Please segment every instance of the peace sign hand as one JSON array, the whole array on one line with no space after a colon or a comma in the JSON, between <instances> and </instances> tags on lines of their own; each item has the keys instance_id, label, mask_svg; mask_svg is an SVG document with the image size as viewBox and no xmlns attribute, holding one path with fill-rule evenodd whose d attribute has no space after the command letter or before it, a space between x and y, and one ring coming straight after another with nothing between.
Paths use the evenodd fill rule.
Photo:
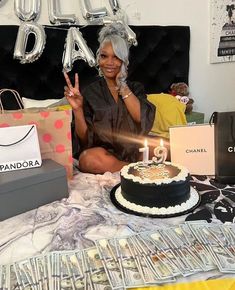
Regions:
<instances>
[{"instance_id":1,"label":"peace sign hand","mask_svg":"<svg viewBox=\"0 0 235 290\"><path fill-rule=\"evenodd\" d=\"M67 73L65 72L64 71L64 76L67 84L68 85L64 87L64 95L67 99L73 110L75 111L83 108L83 98L79 90L79 78L77 72L75 75L75 85L73 86L69 77Z\"/></svg>"}]
</instances>

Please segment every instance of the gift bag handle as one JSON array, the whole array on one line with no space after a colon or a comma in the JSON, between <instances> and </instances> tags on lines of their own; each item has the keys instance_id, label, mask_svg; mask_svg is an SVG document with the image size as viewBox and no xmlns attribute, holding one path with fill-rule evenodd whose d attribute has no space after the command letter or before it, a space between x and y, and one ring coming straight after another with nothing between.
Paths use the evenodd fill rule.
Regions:
<instances>
[{"instance_id":1,"label":"gift bag handle","mask_svg":"<svg viewBox=\"0 0 235 290\"><path fill-rule=\"evenodd\" d=\"M234 129L234 118L231 114L230 116L231 122L231 128L230 126L231 131L231 135L233 142L235 142Z\"/></svg>"},{"instance_id":2,"label":"gift bag handle","mask_svg":"<svg viewBox=\"0 0 235 290\"><path fill-rule=\"evenodd\" d=\"M216 123L217 117L217 112L213 112L211 116L210 115L209 123L211 127L212 125L212 123Z\"/></svg>"},{"instance_id":3,"label":"gift bag handle","mask_svg":"<svg viewBox=\"0 0 235 290\"><path fill-rule=\"evenodd\" d=\"M230 117L230 125L231 137L233 141L234 142L235 142L234 127L234 116L232 114L228 117ZM215 123L217 122L217 118L218 112L213 112L210 118L209 123L211 125L213 124L211 123Z\"/></svg>"},{"instance_id":4,"label":"gift bag handle","mask_svg":"<svg viewBox=\"0 0 235 290\"><path fill-rule=\"evenodd\" d=\"M17 101L17 105L18 104L20 109L24 109L24 106L21 98L20 97L19 93L15 90L11 89L1 89L0 92L0 113L4 113L4 110L1 98L2 94L7 91L11 92L14 96L16 101Z\"/></svg>"},{"instance_id":5,"label":"gift bag handle","mask_svg":"<svg viewBox=\"0 0 235 290\"><path fill-rule=\"evenodd\" d=\"M15 145L26 139L26 138L30 133L33 129L34 127L34 125L32 126L31 127L25 135L26 136L24 136L20 139L12 143L8 144L0 144L0 147L8 147L14 145Z\"/></svg>"}]
</instances>

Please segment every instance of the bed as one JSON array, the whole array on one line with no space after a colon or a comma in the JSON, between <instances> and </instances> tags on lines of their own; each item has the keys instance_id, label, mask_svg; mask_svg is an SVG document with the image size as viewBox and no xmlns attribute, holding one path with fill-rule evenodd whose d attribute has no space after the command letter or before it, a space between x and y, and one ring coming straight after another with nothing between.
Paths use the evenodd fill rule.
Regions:
<instances>
[{"instance_id":1,"label":"bed","mask_svg":"<svg viewBox=\"0 0 235 290\"><path fill-rule=\"evenodd\" d=\"M70 251L86 249L95 245L94 241L104 237L108 238L119 237L179 224L192 220L204 220L217 223L234 223L234 215L235 187L216 183L213 179L207 176L192 176L191 183L198 191L202 198L201 206L191 212L182 216L164 219L141 217L125 213L116 208L110 200L110 192L114 186L120 182L119 172L112 174L108 172L102 175L87 174L79 172L74 161L74 177L69 183L69 198L63 199L0 222L0 265L8 265L29 258L47 254L56 251ZM175 82L183 82L188 83L190 32L189 27L179 26L133 26L139 45L131 48L130 63L130 79L141 81L145 86L147 93L155 93L168 92L171 84ZM12 58L18 26L0 26L0 36L2 40L0 47L0 88L8 88L15 89L24 97L38 100L55 98L59 100L62 96L64 84L61 61L66 33L66 29L47 27L45 29L47 37L45 50L39 60L33 63L23 65ZM187 277L178 277L176 281L166 285L167 289L174 289L177 285L183 289L201 289L207 287L211 289L235 289L234 273L222 273L217 269L211 271L196 273ZM82 61L77 61L74 65L72 72L79 71L81 85L84 86L93 80L96 75L96 70ZM83 35L91 49L95 52L97 45L96 37L98 26L87 26L81 28ZM3 101L6 108L11 109L16 106L7 95ZM160 286L153 285L157 288L164 289L164 283ZM199 281L203 284L189 284L194 281Z\"/></svg>"}]
</instances>

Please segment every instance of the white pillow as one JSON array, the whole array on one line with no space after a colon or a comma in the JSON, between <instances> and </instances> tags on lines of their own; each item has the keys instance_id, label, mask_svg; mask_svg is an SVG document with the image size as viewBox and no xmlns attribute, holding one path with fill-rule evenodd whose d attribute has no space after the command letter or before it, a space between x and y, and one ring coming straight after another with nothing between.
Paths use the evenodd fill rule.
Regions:
<instances>
[{"instance_id":1,"label":"white pillow","mask_svg":"<svg viewBox=\"0 0 235 290\"><path fill-rule=\"evenodd\" d=\"M22 98L22 103L23 101L24 108L34 108L47 107L60 101L60 99L53 99L39 100L31 99L23 97Z\"/></svg>"}]
</instances>

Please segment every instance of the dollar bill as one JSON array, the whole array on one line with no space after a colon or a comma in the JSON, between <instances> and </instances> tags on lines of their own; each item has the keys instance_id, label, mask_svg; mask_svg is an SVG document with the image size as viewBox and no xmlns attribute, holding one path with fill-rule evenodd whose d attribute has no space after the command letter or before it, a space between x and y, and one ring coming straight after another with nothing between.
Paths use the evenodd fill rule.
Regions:
<instances>
[{"instance_id":1,"label":"dollar bill","mask_svg":"<svg viewBox=\"0 0 235 290\"><path fill-rule=\"evenodd\" d=\"M130 246L126 237L122 237L124 238L116 238L115 241L116 249L122 277L124 285L126 288L139 286L144 285L144 282L139 271L137 264L137 262L130 249Z\"/></svg>"},{"instance_id":2,"label":"dollar bill","mask_svg":"<svg viewBox=\"0 0 235 290\"><path fill-rule=\"evenodd\" d=\"M35 264L36 264L36 268L38 280L39 290L49 290L49 269L48 271L49 266L49 262L47 256L43 255L39 256L36 256L31 259L34 260Z\"/></svg>"},{"instance_id":3,"label":"dollar bill","mask_svg":"<svg viewBox=\"0 0 235 290\"><path fill-rule=\"evenodd\" d=\"M85 289L85 281L84 268L82 258L82 252L80 251L70 251L72 252L68 252L64 253L67 262L68 272L70 276L72 279L72 289L75 290L81 290Z\"/></svg>"},{"instance_id":4,"label":"dollar bill","mask_svg":"<svg viewBox=\"0 0 235 290\"><path fill-rule=\"evenodd\" d=\"M179 226L184 234L185 240L187 241L187 245L190 250L194 255L196 258L197 256L197 261L199 261L201 268L202 266L203 271L208 271L212 270L216 268L216 266L211 257L208 253L207 249L204 246L196 237L191 230L188 224L186 223L182 224Z\"/></svg>"},{"instance_id":5,"label":"dollar bill","mask_svg":"<svg viewBox=\"0 0 235 290\"><path fill-rule=\"evenodd\" d=\"M158 256L160 255L156 252L153 243L151 246L150 242L145 239L143 239L140 235L136 235L130 238L133 242L133 248L137 250L138 254L139 253L137 257L141 257L143 275L144 282L147 284L156 284L170 282L174 281L175 279L167 263Z\"/></svg>"},{"instance_id":6,"label":"dollar bill","mask_svg":"<svg viewBox=\"0 0 235 290\"><path fill-rule=\"evenodd\" d=\"M51 252L46 256L48 275L49 285L49 289L58 290L60 289L60 265L61 267L60 260L60 254L57 252Z\"/></svg>"},{"instance_id":7,"label":"dollar bill","mask_svg":"<svg viewBox=\"0 0 235 290\"><path fill-rule=\"evenodd\" d=\"M75 290L74 285L71 273L69 267L67 258L65 252L61 252L59 253L60 267L60 289L64 290L67 289L71 289Z\"/></svg>"},{"instance_id":8,"label":"dollar bill","mask_svg":"<svg viewBox=\"0 0 235 290\"><path fill-rule=\"evenodd\" d=\"M194 253L189 245L187 245L187 241L185 239L184 234L182 230L179 226L173 226L168 228L164 231L164 235L168 238L171 249L176 252L176 256L180 255L179 256L182 262L185 266L190 274L194 274L195 272L199 272L203 270L201 262Z\"/></svg>"},{"instance_id":9,"label":"dollar bill","mask_svg":"<svg viewBox=\"0 0 235 290\"><path fill-rule=\"evenodd\" d=\"M122 280L120 267L118 261L118 259L116 255L116 251L113 239L100 239L95 241L96 246L100 255L103 266L105 270L111 286L114 289L122 288L123 286L123 282Z\"/></svg>"},{"instance_id":10,"label":"dollar bill","mask_svg":"<svg viewBox=\"0 0 235 290\"><path fill-rule=\"evenodd\" d=\"M182 275L186 276L189 272L187 269L185 269L180 257L177 257L176 253L171 249L164 236L159 230L156 231L147 233L147 235L149 239L156 247L156 252L160 258L165 264L173 275L173 276L177 276Z\"/></svg>"},{"instance_id":11,"label":"dollar bill","mask_svg":"<svg viewBox=\"0 0 235 290\"><path fill-rule=\"evenodd\" d=\"M223 232L224 235L227 242L226 246L233 256L235 257L235 230L233 233L232 226L230 225L221 225L220 227L222 232Z\"/></svg>"},{"instance_id":12,"label":"dollar bill","mask_svg":"<svg viewBox=\"0 0 235 290\"><path fill-rule=\"evenodd\" d=\"M190 248L194 249L195 254L197 251L199 256L203 263L203 270L205 271L209 271L217 268L217 266L216 262L209 249L207 245L207 242L203 236L202 231L202 227L203 227L208 224L207 223L203 221L189 221L191 222L187 222L185 226L183 227L182 228L188 236L187 227L190 229L191 233L194 238L194 243L193 247Z\"/></svg>"},{"instance_id":13,"label":"dollar bill","mask_svg":"<svg viewBox=\"0 0 235 290\"><path fill-rule=\"evenodd\" d=\"M143 248L141 248L141 244L138 241L136 237L137 236L132 236L128 237L128 242L132 251L132 255L133 255L136 261L137 267L145 284L152 284L157 283L157 282L159 279L156 274L150 263L147 258L147 255L143 252Z\"/></svg>"},{"instance_id":14,"label":"dollar bill","mask_svg":"<svg viewBox=\"0 0 235 290\"><path fill-rule=\"evenodd\" d=\"M13 266L14 265L7 264L9 265L0 265L0 289L7 290L13 289L18 290L19 288L18 282L17 280Z\"/></svg>"},{"instance_id":15,"label":"dollar bill","mask_svg":"<svg viewBox=\"0 0 235 290\"><path fill-rule=\"evenodd\" d=\"M211 254L214 258L214 260L218 267L221 272L231 273L235 273L235 260L232 253L229 250L227 246L227 241L222 230L221 229L218 225L208 224L210 225L205 225L201 227L201 234L203 238L204 242L207 246Z\"/></svg>"},{"instance_id":16,"label":"dollar bill","mask_svg":"<svg viewBox=\"0 0 235 290\"><path fill-rule=\"evenodd\" d=\"M96 290L102 290L111 288L109 281L104 268L97 248L95 247L91 247L93 248L84 249L83 252L84 264L86 271L87 275L88 283L90 283L92 288Z\"/></svg>"},{"instance_id":17,"label":"dollar bill","mask_svg":"<svg viewBox=\"0 0 235 290\"><path fill-rule=\"evenodd\" d=\"M20 261L22 262L15 263L13 264L18 284L20 290L27 289L33 289L32 286L32 281L30 276L30 272L29 274L28 271L27 267L25 267L25 261Z\"/></svg>"}]
</instances>

